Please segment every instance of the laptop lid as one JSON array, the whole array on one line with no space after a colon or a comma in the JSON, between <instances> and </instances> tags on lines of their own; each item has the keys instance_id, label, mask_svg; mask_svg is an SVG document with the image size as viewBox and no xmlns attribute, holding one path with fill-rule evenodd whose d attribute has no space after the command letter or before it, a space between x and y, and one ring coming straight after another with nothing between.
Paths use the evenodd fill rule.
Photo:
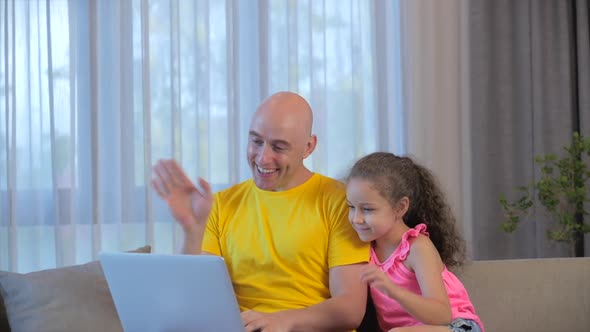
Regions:
<instances>
[{"instance_id":1,"label":"laptop lid","mask_svg":"<svg viewBox=\"0 0 590 332\"><path fill-rule=\"evenodd\" d=\"M206 255L175 255L124 253L102 253L99 257L115 306L125 332L146 331L168 332L181 331L244 331L239 309L224 260L220 256Z\"/></svg>"}]
</instances>

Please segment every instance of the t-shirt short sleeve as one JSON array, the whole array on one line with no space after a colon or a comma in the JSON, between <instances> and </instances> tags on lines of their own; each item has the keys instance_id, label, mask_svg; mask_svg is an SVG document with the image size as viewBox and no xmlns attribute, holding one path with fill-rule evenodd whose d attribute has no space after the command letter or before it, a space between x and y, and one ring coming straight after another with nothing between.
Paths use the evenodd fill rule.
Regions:
<instances>
[{"instance_id":1,"label":"t-shirt short sleeve","mask_svg":"<svg viewBox=\"0 0 590 332\"><path fill-rule=\"evenodd\" d=\"M330 205L331 227L329 239L328 258L329 268L337 266L368 262L370 257L370 245L360 240L356 232L350 224L348 220L348 207L346 203L344 195L333 195L335 196Z\"/></svg>"}]
</instances>

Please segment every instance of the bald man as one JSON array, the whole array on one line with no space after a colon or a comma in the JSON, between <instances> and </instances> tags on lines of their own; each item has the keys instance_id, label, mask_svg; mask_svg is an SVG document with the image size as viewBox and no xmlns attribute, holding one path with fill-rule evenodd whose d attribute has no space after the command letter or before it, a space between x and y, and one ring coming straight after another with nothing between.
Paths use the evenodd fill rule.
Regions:
<instances>
[{"instance_id":1,"label":"bald man","mask_svg":"<svg viewBox=\"0 0 590 332\"><path fill-rule=\"evenodd\" d=\"M348 211L343 184L331 178L312 172L302 162L315 150L317 139L312 133L313 112L303 97L291 92L279 92L266 99L255 112L250 125L247 157L253 178L213 195L208 181L197 179L202 189L197 189L174 160L163 160L154 166L153 187L167 203L174 217L182 225L184 237L184 254L212 254L224 257L233 283L246 331L343 331L357 329L365 313L367 289L359 279L361 264L368 260L370 248L359 240L348 221Z\"/></svg>"}]
</instances>

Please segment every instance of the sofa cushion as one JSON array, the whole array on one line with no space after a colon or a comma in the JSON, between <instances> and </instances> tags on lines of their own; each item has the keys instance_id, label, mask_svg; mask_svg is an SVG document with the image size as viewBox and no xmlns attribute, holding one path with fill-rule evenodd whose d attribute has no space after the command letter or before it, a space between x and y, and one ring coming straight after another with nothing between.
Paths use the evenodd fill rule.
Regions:
<instances>
[{"instance_id":1,"label":"sofa cushion","mask_svg":"<svg viewBox=\"0 0 590 332\"><path fill-rule=\"evenodd\" d=\"M12 331L59 331L63 332L72 331L123 331L101 267L97 260L86 264L46 270L24 274L5 272L0 272L0 292L3 297L9 324ZM132 252L151 253L151 246L145 246Z\"/></svg>"},{"instance_id":2,"label":"sofa cushion","mask_svg":"<svg viewBox=\"0 0 590 332\"><path fill-rule=\"evenodd\" d=\"M475 308L487 331L500 332L525 331L547 332L562 331L590 331L590 257L583 258L554 258L487 261L477 261L467 265L458 274L468 291Z\"/></svg>"}]
</instances>

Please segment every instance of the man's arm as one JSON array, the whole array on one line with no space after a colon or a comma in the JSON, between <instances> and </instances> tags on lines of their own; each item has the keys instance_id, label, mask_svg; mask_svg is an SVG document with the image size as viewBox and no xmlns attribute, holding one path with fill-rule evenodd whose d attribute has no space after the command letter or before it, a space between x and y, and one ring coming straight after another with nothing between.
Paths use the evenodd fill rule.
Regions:
<instances>
[{"instance_id":1,"label":"man's arm","mask_svg":"<svg viewBox=\"0 0 590 332\"><path fill-rule=\"evenodd\" d=\"M329 273L329 282L331 298L319 304L292 312L295 318L294 331L313 331L324 330L328 331L341 330L350 330L355 329L360 325L365 313L367 297L367 286L360 279L360 275L361 267L365 264L353 264L334 267L330 268Z\"/></svg>"},{"instance_id":2,"label":"man's arm","mask_svg":"<svg viewBox=\"0 0 590 332\"><path fill-rule=\"evenodd\" d=\"M204 237L205 237L206 227L201 227L193 231L195 232L193 233L184 232L184 241L182 249L182 254L191 255L217 255L213 253L202 250L202 245Z\"/></svg>"},{"instance_id":3,"label":"man's arm","mask_svg":"<svg viewBox=\"0 0 590 332\"><path fill-rule=\"evenodd\" d=\"M201 189L197 188L186 175L184 171L175 160L161 160L153 167L154 173L154 177L152 180L152 186L161 198L165 200L173 216L183 228L184 236L183 254L201 254L201 248L208 218L212 208L213 202L213 195L209 183L201 178L197 179Z\"/></svg>"},{"instance_id":4,"label":"man's arm","mask_svg":"<svg viewBox=\"0 0 590 332\"><path fill-rule=\"evenodd\" d=\"M195 227L190 231L184 231L184 243L182 249L182 253L185 254L197 255L204 254L201 249L205 231L206 225L199 225Z\"/></svg>"},{"instance_id":5,"label":"man's arm","mask_svg":"<svg viewBox=\"0 0 590 332\"><path fill-rule=\"evenodd\" d=\"M242 312L242 319L245 325L246 331L303 331L348 331L356 329L360 324L364 316L366 307L367 286L360 281L360 271L363 264L353 264L330 268L329 275L331 298L312 306L301 309L288 310L271 313L263 313L252 311Z\"/></svg>"}]
</instances>

